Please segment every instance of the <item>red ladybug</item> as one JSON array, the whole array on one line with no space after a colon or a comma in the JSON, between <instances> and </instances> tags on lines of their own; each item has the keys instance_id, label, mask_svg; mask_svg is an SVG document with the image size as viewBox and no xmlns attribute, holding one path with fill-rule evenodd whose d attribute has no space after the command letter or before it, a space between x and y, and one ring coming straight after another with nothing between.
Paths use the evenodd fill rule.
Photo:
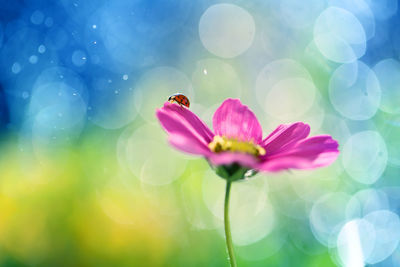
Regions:
<instances>
[{"instance_id":1,"label":"red ladybug","mask_svg":"<svg viewBox=\"0 0 400 267\"><path fill-rule=\"evenodd\" d=\"M170 96L169 95L168 101L172 103L172 102L176 102L177 103L181 106L186 106L188 109L190 105L190 102L188 98L184 95L180 93L177 93Z\"/></svg>"}]
</instances>

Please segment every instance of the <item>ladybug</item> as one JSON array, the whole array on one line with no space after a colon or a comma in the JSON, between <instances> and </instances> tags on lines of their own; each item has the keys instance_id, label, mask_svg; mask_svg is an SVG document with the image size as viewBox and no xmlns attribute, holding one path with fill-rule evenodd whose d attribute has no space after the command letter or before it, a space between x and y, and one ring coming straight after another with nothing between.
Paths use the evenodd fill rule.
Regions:
<instances>
[{"instance_id":1,"label":"ladybug","mask_svg":"<svg viewBox=\"0 0 400 267\"><path fill-rule=\"evenodd\" d=\"M190 105L190 102L188 98L184 95L180 93L177 93L170 96L169 95L168 101L172 103L172 102L176 102L177 103L182 107L182 106L186 106L188 109Z\"/></svg>"}]
</instances>

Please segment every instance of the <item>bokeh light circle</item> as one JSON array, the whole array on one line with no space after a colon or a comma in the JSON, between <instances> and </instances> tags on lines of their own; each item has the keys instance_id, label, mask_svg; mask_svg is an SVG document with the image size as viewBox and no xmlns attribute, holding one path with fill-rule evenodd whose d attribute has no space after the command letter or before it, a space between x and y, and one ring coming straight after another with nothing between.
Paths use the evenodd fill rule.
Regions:
<instances>
[{"instance_id":1,"label":"bokeh light circle","mask_svg":"<svg viewBox=\"0 0 400 267\"><path fill-rule=\"evenodd\" d=\"M293 174L289 178L292 188L298 197L308 202L308 203L312 203L316 201L321 197L327 194L336 190L340 185L340 180L336 178L342 173L342 167L340 162L334 162L333 164L325 168L322 168L310 171L300 170L292 170Z\"/></svg>"},{"instance_id":2,"label":"bokeh light circle","mask_svg":"<svg viewBox=\"0 0 400 267\"><path fill-rule=\"evenodd\" d=\"M154 186L161 186L170 184L181 176L184 172L187 161L183 154L171 148L166 141L165 135L160 126L151 124L145 124L144 126L138 127L126 141L126 160L129 170L144 184Z\"/></svg>"},{"instance_id":3,"label":"bokeh light circle","mask_svg":"<svg viewBox=\"0 0 400 267\"><path fill-rule=\"evenodd\" d=\"M241 82L235 69L229 64L217 59L204 59L197 61L195 69L192 74L192 82L196 95L195 102L201 104L206 107L209 107L214 104L219 104L227 98L236 98L240 96L242 88Z\"/></svg>"},{"instance_id":4,"label":"bokeh light circle","mask_svg":"<svg viewBox=\"0 0 400 267\"><path fill-rule=\"evenodd\" d=\"M363 0L355 0L351 1L341 0L329 0L329 5L335 7L341 8L346 10L352 13L360 22L364 29L367 40L371 39L375 34L375 17L369 5Z\"/></svg>"},{"instance_id":5,"label":"bokeh light circle","mask_svg":"<svg viewBox=\"0 0 400 267\"><path fill-rule=\"evenodd\" d=\"M150 70L143 74L134 88L134 98L136 107L139 113L146 121L155 122L155 113L156 109L162 107L163 103L168 100L169 96L175 93L182 93L188 97L191 102L195 102L195 98L191 82L185 74L176 68L170 67L157 67Z\"/></svg>"},{"instance_id":6,"label":"bokeh light circle","mask_svg":"<svg viewBox=\"0 0 400 267\"><path fill-rule=\"evenodd\" d=\"M330 247L337 245L331 242L335 241L336 243L336 238L341 228L346 221L346 210L342 207L345 207L350 199L352 197L346 193L342 192L335 192L326 194L316 201L312 207L309 218L310 222L311 229L313 233L317 240L326 246Z\"/></svg>"},{"instance_id":7,"label":"bokeh light circle","mask_svg":"<svg viewBox=\"0 0 400 267\"><path fill-rule=\"evenodd\" d=\"M87 98L88 98L86 85L76 73L68 69L61 67L47 68L39 74L33 86L28 112L29 116L33 118L32 125L32 132L34 145L39 150L41 145L46 146L51 143L66 142L73 140L79 136L86 122Z\"/></svg>"},{"instance_id":8,"label":"bokeh light circle","mask_svg":"<svg viewBox=\"0 0 400 267\"><path fill-rule=\"evenodd\" d=\"M77 50L73 52L72 55L71 59L73 64L78 67L84 66L87 61L87 57L85 52L81 50Z\"/></svg>"},{"instance_id":9,"label":"bokeh light circle","mask_svg":"<svg viewBox=\"0 0 400 267\"><path fill-rule=\"evenodd\" d=\"M399 102L400 96L400 62L394 59L386 59L377 63L373 68L374 71L379 81L382 92L381 104L379 108L383 111L392 114L400 114L400 106Z\"/></svg>"},{"instance_id":10,"label":"bokeh light circle","mask_svg":"<svg viewBox=\"0 0 400 267\"><path fill-rule=\"evenodd\" d=\"M30 18L31 22L36 25L38 25L42 23L44 19L44 14L39 10L37 10L33 12Z\"/></svg>"},{"instance_id":11,"label":"bokeh light circle","mask_svg":"<svg viewBox=\"0 0 400 267\"><path fill-rule=\"evenodd\" d=\"M374 264L384 260L392 254L397 247L399 243L400 239L400 220L398 215L390 211L386 210L380 210L368 214L363 218L373 225L376 234L376 238L373 251L366 258L366 262L370 264Z\"/></svg>"},{"instance_id":12,"label":"bokeh light circle","mask_svg":"<svg viewBox=\"0 0 400 267\"><path fill-rule=\"evenodd\" d=\"M369 256L373 252L374 246L376 241L379 237L375 231L374 226L366 220L362 219L356 219L346 223L341 229L337 239L337 248L339 257L341 262L343 266L347 266L360 267L365 265L365 258Z\"/></svg>"},{"instance_id":13,"label":"bokeh light circle","mask_svg":"<svg viewBox=\"0 0 400 267\"><path fill-rule=\"evenodd\" d=\"M256 93L257 99L261 99L260 104L264 104L264 100L269 89L274 85L281 80L288 78L295 77L302 78L311 79L311 77L307 70L299 63L292 59L286 58L270 62L264 66L258 75L256 81Z\"/></svg>"},{"instance_id":14,"label":"bokeh light circle","mask_svg":"<svg viewBox=\"0 0 400 267\"><path fill-rule=\"evenodd\" d=\"M11 67L11 72L15 74L18 74L22 69L21 64L18 62L14 62Z\"/></svg>"},{"instance_id":15,"label":"bokeh light circle","mask_svg":"<svg viewBox=\"0 0 400 267\"><path fill-rule=\"evenodd\" d=\"M36 77L41 70L42 69L33 68L27 59L35 52L35 48L39 45L43 35L34 27L29 27L20 25L17 29L13 29L12 25L8 24L4 32L4 40L5 42L3 46L0 50L0 69L2 74L0 78L3 81L9 78L15 79L16 78L15 74L21 74L26 77L26 76L36 74ZM19 90L21 84L17 84L13 90ZM30 87L34 81L35 77L32 77L30 81ZM5 83L1 86L4 86L8 83ZM25 41L29 39L29 43Z\"/></svg>"},{"instance_id":16,"label":"bokeh light circle","mask_svg":"<svg viewBox=\"0 0 400 267\"><path fill-rule=\"evenodd\" d=\"M45 26L49 28L53 26L54 22L53 18L51 17L47 17L44 22Z\"/></svg>"},{"instance_id":17,"label":"bokeh light circle","mask_svg":"<svg viewBox=\"0 0 400 267\"><path fill-rule=\"evenodd\" d=\"M244 9L236 5L223 3L225 4L217 4L208 8L200 18L199 27L199 31L200 39L205 48L212 53L220 57L227 58L233 58L245 52L251 45L253 41L255 33L255 24L251 15Z\"/></svg>"},{"instance_id":18,"label":"bokeh light circle","mask_svg":"<svg viewBox=\"0 0 400 267\"><path fill-rule=\"evenodd\" d=\"M63 67L53 67L43 70L38 76L35 82L34 87L50 83L66 83L69 87L73 89L72 94L75 96L79 95L83 99L85 103L88 103L88 94L86 85L83 79L75 72L70 69Z\"/></svg>"},{"instance_id":19,"label":"bokeh light circle","mask_svg":"<svg viewBox=\"0 0 400 267\"><path fill-rule=\"evenodd\" d=\"M297 78L288 78L280 81L273 86L268 92L264 105L266 113L273 117L281 120L285 120L303 115L307 111L311 108L314 102L316 94L316 89L311 80L295 77Z\"/></svg>"},{"instance_id":20,"label":"bokeh light circle","mask_svg":"<svg viewBox=\"0 0 400 267\"><path fill-rule=\"evenodd\" d=\"M367 120L374 116L377 111L380 104L381 96L381 91L378 80L375 74L367 65L360 61L342 65L335 70L330 79L329 84L329 97L332 104L339 113L347 118L354 120Z\"/></svg>"},{"instance_id":21,"label":"bokeh light circle","mask_svg":"<svg viewBox=\"0 0 400 267\"><path fill-rule=\"evenodd\" d=\"M30 59L28 59L31 64L36 64L38 61L38 56L34 55L33 55L28 58Z\"/></svg>"},{"instance_id":22,"label":"bokeh light circle","mask_svg":"<svg viewBox=\"0 0 400 267\"><path fill-rule=\"evenodd\" d=\"M386 167L388 156L386 145L384 140L378 132L374 131L362 131L364 132L359 132L351 136L345 144L343 148L342 163L348 175L358 182L365 184L373 184L379 179Z\"/></svg>"},{"instance_id":23,"label":"bokeh light circle","mask_svg":"<svg viewBox=\"0 0 400 267\"><path fill-rule=\"evenodd\" d=\"M339 142L339 144L344 144L348 139L351 135L350 131L347 124L345 120L337 116L329 114L324 117L324 121L322 126L323 132L320 133L329 133L333 138Z\"/></svg>"},{"instance_id":24,"label":"bokeh light circle","mask_svg":"<svg viewBox=\"0 0 400 267\"><path fill-rule=\"evenodd\" d=\"M25 121L26 127L32 131L24 134L30 134L32 143L32 147L36 157L40 159L43 164L56 153L57 149L73 142L80 136L86 123L87 97L87 88L77 74L65 68L59 67L45 69L37 78L33 86L32 93L30 97L29 107L27 112L29 120Z\"/></svg>"},{"instance_id":25,"label":"bokeh light circle","mask_svg":"<svg viewBox=\"0 0 400 267\"><path fill-rule=\"evenodd\" d=\"M400 137L399 139L400 133L400 125L392 125L388 123L388 124L385 125L383 132L383 137L387 144L390 144L387 146L388 154L388 165L400 167L400 149L398 149L400 146Z\"/></svg>"},{"instance_id":26,"label":"bokeh light circle","mask_svg":"<svg viewBox=\"0 0 400 267\"><path fill-rule=\"evenodd\" d=\"M40 124L43 129L48 129L50 132L53 129L57 131L67 131L76 126L80 125L80 129L85 119L86 111L86 104L80 95L74 93L74 89L65 83L60 82L58 83L49 83L36 86L32 94L29 111L32 115L35 114L36 122Z\"/></svg>"},{"instance_id":27,"label":"bokeh light circle","mask_svg":"<svg viewBox=\"0 0 400 267\"><path fill-rule=\"evenodd\" d=\"M104 78L99 78L93 81L92 85L94 89L91 97L90 110L88 113L91 122L105 129L118 129L123 127L132 122L137 117L137 111L135 105L135 94L132 87L128 87L121 84L124 81L117 81L113 82Z\"/></svg>"},{"instance_id":28,"label":"bokeh light circle","mask_svg":"<svg viewBox=\"0 0 400 267\"><path fill-rule=\"evenodd\" d=\"M380 1L372 0L365 0L368 5L370 6L374 13L375 17L379 19L380 20L385 20L391 17L395 14L396 14L398 7L398 1L396 0L378 0Z\"/></svg>"},{"instance_id":29,"label":"bokeh light circle","mask_svg":"<svg viewBox=\"0 0 400 267\"><path fill-rule=\"evenodd\" d=\"M366 50L366 35L363 27L357 18L351 13L343 8L329 7L320 14L315 23L314 28L314 42L319 50L327 59L341 63L350 63L363 56Z\"/></svg>"},{"instance_id":30,"label":"bokeh light circle","mask_svg":"<svg viewBox=\"0 0 400 267\"><path fill-rule=\"evenodd\" d=\"M43 45L39 45L38 50L39 53L41 54L45 53L46 49L46 47L42 44Z\"/></svg>"},{"instance_id":31,"label":"bokeh light circle","mask_svg":"<svg viewBox=\"0 0 400 267\"><path fill-rule=\"evenodd\" d=\"M298 62L291 59L281 59L279 60L273 61L264 66L256 78L255 91L257 103L262 110L274 118L280 121L284 121L293 120L300 117L313 107L317 94L315 86L308 71L300 64Z\"/></svg>"},{"instance_id":32,"label":"bokeh light circle","mask_svg":"<svg viewBox=\"0 0 400 267\"><path fill-rule=\"evenodd\" d=\"M375 211L389 208L389 201L387 196L384 191L370 188L372 189L361 190L354 194L349 202L346 207L346 213L348 219L361 218L370 213Z\"/></svg>"}]
</instances>

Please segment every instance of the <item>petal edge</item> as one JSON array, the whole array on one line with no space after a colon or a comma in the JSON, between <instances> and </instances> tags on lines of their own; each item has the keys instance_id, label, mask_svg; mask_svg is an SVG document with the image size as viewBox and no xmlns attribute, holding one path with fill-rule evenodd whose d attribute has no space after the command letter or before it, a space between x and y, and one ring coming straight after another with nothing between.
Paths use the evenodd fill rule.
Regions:
<instances>
[{"instance_id":1,"label":"petal edge","mask_svg":"<svg viewBox=\"0 0 400 267\"><path fill-rule=\"evenodd\" d=\"M233 99L229 98L223 102L219 108L215 111L213 118L213 127L215 135L225 136L229 138L234 138L239 139L245 141L249 141L251 140L257 144L261 142L262 138L262 128L255 115L247 106L242 104L239 99Z\"/></svg>"}]
</instances>

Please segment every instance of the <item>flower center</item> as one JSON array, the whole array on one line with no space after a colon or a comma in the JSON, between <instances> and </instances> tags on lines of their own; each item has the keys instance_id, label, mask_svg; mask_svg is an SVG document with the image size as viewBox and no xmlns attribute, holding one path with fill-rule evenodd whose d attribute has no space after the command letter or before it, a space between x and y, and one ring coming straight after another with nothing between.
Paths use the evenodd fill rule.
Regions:
<instances>
[{"instance_id":1,"label":"flower center","mask_svg":"<svg viewBox=\"0 0 400 267\"><path fill-rule=\"evenodd\" d=\"M258 145L253 143L252 141L240 141L236 139L232 138L229 138L222 136L215 135L213 139L208 145L211 151L218 153L221 152L227 151L236 152L240 152L253 155L256 156L260 156L265 155L266 152L265 149Z\"/></svg>"}]
</instances>

